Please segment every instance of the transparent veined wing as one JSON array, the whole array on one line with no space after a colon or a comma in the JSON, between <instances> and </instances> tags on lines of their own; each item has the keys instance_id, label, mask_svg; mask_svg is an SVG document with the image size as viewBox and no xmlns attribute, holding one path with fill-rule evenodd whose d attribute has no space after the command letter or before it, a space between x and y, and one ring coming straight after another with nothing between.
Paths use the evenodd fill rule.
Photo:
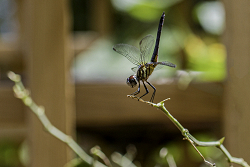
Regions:
<instances>
[{"instance_id":1,"label":"transparent veined wing","mask_svg":"<svg viewBox=\"0 0 250 167\"><path fill-rule=\"evenodd\" d=\"M157 62L157 64L168 66L174 68L176 67L176 65L172 63L167 61L162 61L164 62Z\"/></svg>"},{"instance_id":2,"label":"transparent veined wing","mask_svg":"<svg viewBox=\"0 0 250 167\"><path fill-rule=\"evenodd\" d=\"M136 65L140 65L140 53L139 49L133 46L126 44L117 44L113 46L113 50L127 58L129 61Z\"/></svg>"},{"instance_id":3,"label":"transparent veined wing","mask_svg":"<svg viewBox=\"0 0 250 167\"><path fill-rule=\"evenodd\" d=\"M158 70L165 66L168 66L174 68L176 67L176 65L172 63L167 61L162 61L164 62L150 62L156 64L157 65L154 70Z\"/></svg>"},{"instance_id":4,"label":"transparent veined wing","mask_svg":"<svg viewBox=\"0 0 250 167\"><path fill-rule=\"evenodd\" d=\"M151 54L152 47L154 43L154 37L152 35L148 35L142 39L139 44L140 48L140 53L141 51L140 57L141 59L140 60L142 63L143 64L147 63L149 60L149 55L151 58L150 52Z\"/></svg>"}]
</instances>

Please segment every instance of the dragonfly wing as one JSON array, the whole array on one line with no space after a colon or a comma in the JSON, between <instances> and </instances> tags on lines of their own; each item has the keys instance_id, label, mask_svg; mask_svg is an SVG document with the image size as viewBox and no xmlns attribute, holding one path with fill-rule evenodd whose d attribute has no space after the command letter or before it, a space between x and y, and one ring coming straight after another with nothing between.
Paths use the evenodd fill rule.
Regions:
<instances>
[{"instance_id":1,"label":"dragonfly wing","mask_svg":"<svg viewBox=\"0 0 250 167\"><path fill-rule=\"evenodd\" d=\"M136 65L140 65L140 53L139 49L133 46L126 44L117 44L113 46L113 50L127 58L129 61Z\"/></svg>"},{"instance_id":2,"label":"dragonfly wing","mask_svg":"<svg viewBox=\"0 0 250 167\"><path fill-rule=\"evenodd\" d=\"M166 61L162 62L154 62L156 63L153 63L157 65L154 70L158 70L165 66L168 66L174 68L176 67L176 65L170 62Z\"/></svg>"},{"instance_id":3,"label":"dragonfly wing","mask_svg":"<svg viewBox=\"0 0 250 167\"><path fill-rule=\"evenodd\" d=\"M167 61L162 61L164 62L157 62L157 64L168 66L174 68L176 67L176 65L172 63Z\"/></svg>"},{"instance_id":4,"label":"dragonfly wing","mask_svg":"<svg viewBox=\"0 0 250 167\"><path fill-rule=\"evenodd\" d=\"M157 65L154 69L154 71L162 69L164 66L162 65Z\"/></svg>"},{"instance_id":5,"label":"dragonfly wing","mask_svg":"<svg viewBox=\"0 0 250 167\"><path fill-rule=\"evenodd\" d=\"M142 64L146 64L148 62L150 53L151 53L152 47L154 43L154 37L152 35L148 35L142 39L139 44L140 46L140 50L141 54L140 57L140 61L144 63Z\"/></svg>"}]
</instances>

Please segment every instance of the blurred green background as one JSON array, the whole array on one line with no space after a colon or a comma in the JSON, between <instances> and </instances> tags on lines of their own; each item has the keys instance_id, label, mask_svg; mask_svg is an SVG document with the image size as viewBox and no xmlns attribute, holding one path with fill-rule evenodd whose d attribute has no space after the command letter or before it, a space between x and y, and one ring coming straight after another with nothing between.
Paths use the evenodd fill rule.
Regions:
<instances>
[{"instance_id":1,"label":"blurred green background","mask_svg":"<svg viewBox=\"0 0 250 167\"><path fill-rule=\"evenodd\" d=\"M159 61L167 60L176 64L178 69L174 70L165 68L152 75L154 81L161 78L172 77L179 77L184 78L179 80L182 84L186 84L191 81L205 82L224 81L226 74L226 66L225 68L226 53L224 45L219 40L224 28L225 16L223 5L220 1L183 1L179 0L161 1L139 1L126 1L112 0L111 3L114 11L113 17L114 21L105 37L98 40L86 51L77 56L74 68L74 73L78 82L83 82L99 80L120 81L124 81L124 74L128 74L128 69L134 66L120 55L116 53L111 49L114 44L121 43L125 43L139 47L139 41L148 34L152 34L155 38L156 36L159 19L164 10L166 15L161 37L159 53ZM84 15L89 22L93 21L98 23L99 19L91 20L88 16L88 7L86 4L86 10L79 8L84 1L74 0L72 6L80 9L74 11L74 32L81 31L91 30L82 19Z\"/></svg>"}]
</instances>

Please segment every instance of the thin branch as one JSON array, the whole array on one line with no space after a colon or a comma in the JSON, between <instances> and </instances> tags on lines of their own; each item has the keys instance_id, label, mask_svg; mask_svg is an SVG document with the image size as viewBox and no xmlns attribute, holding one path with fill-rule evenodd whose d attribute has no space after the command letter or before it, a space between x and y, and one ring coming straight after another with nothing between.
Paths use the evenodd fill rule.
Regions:
<instances>
[{"instance_id":1,"label":"thin branch","mask_svg":"<svg viewBox=\"0 0 250 167\"><path fill-rule=\"evenodd\" d=\"M243 158L239 158L233 157L231 155L225 147L224 148L223 142L225 138L224 137L217 141L207 142L200 141L195 138L189 133L188 129L184 128L170 113L165 107L164 104L165 101L169 100L169 98L162 101L156 104L151 102L145 101L137 97L132 95L128 95L128 97L129 97L148 104L161 110L174 124L181 132L185 139L189 141L198 153L203 159L205 163L207 163L212 166L214 166L216 165L206 160L202 154L199 151L196 146L209 147L215 147L219 148L226 157L231 166L232 163L238 164L244 167L250 167L246 161L245 162Z\"/></svg>"},{"instance_id":2,"label":"thin branch","mask_svg":"<svg viewBox=\"0 0 250 167\"><path fill-rule=\"evenodd\" d=\"M136 167L135 163L134 165L133 163L130 159L125 156L124 156L117 152L114 152L111 156L112 161L118 165L120 166L129 167Z\"/></svg>"},{"instance_id":3,"label":"thin branch","mask_svg":"<svg viewBox=\"0 0 250 167\"><path fill-rule=\"evenodd\" d=\"M8 76L11 80L15 82L13 89L15 96L23 101L25 105L29 107L36 115L41 122L42 124L49 133L55 137L68 145L82 160L91 165L94 163L94 165L92 166L105 167L107 166L103 164L98 161L94 161L93 159L93 158L86 153L72 138L71 136L65 134L57 128L51 124L45 113L45 111L44 107L40 106L37 105L32 99L29 94L29 92L24 86L21 81L21 79L20 75L18 75L12 72L8 72Z\"/></svg>"},{"instance_id":4,"label":"thin branch","mask_svg":"<svg viewBox=\"0 0 250 167\"><path fill-rule=\"evenodd\" d=\"M100 147L98 146L94 146L96 147L91 148L91 153L96 156L102 159L105 164L109 167L112 167L112 165L110 161L106 155L102 152Z\"/></svg>"},{"instance_id":5,"label":"thin branch","mask_svg":"<svg viewBox=\"0 0 250 167\"><path fill-rule=\"evenodd\" d=\"M66 164L65 163L64 167L74 167L80 164L80 162L81 164L83 160L80 158L75 158L71 160Z\"/></svg>"},{"instance_id":6,"label":"thin branch","mask_svg":"<svg viewBox=\"0 0 250 167\"><path fill-rule=\"evenodd\" d=\"M191 139L187 138L184 138L184 139L189 141L194 148L203 159L205 163L206 163L214 167L216 167L215 163L212 163L206 160L205 158L197 148L195 143L194 145L194 143Z\"/></svg>"}]
</instances>

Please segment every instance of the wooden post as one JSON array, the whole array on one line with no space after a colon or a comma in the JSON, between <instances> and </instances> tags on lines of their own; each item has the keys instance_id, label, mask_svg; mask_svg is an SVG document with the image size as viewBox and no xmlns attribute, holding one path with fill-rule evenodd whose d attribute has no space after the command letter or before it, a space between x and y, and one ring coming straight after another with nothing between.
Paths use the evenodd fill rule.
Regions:
<instances>
[{"instance_id":1,"label":"wooden post","mask_svg":"<svg viewBox=\"0 0 250 167\"><path fill-rule=\"evenodd\" d=\"M106 36L110 34L112 29L112 7L111 2L106 0L102 1L98 0L94 0L90 1L92 5L92 10L90 18L91 17L93 21L90 23L92 27L92 29L99 33L99 35L104 36Z\"/></svg>"},{"instance_id":2,"label":"wooden post","mask_svg":"<svg viewBox=\"0 0 250 167\"><path fill-rule=\"evenodd\" d=\"M74 98L74 90L73 83L71 80L69 71L72 57L69 40L70 31L69 22L69 5L67 0L24 0L22 6L23 21L22 26L24 37L22 45L24 48L24 54L26 59L28 70L27 72L28 86L31 90L31 95L37 104L45 107L45 111L52 124L67 134L72 135L74 132L75 123ZM46 132L39 121L33 113L29 112L28 121L30 148L31 163L30 166L35 167L62 167L67 163L70 157L70 152L66 145Z\"/></svg>"},{"instance_id":3,"label":"wooden post","mask_svg":"<svg viewBox=\"0 0 250 167\"><path fill-rule=\"evenodd\" d=\"M224 0L224 3L226 11L226 30L224 40L226 44L228 55L228 77L226 83L225 94L224 119L224 130L226 139L225 142L226 146L229 150L232 156L244 158L250 164L250 143L249 145L250 137L249 125L250 121L250 46L250 22L246 20L250 17L249 7L250 5L250 0L243 0L239 1L231 0Z\"/></svg>"}]
</instances>

